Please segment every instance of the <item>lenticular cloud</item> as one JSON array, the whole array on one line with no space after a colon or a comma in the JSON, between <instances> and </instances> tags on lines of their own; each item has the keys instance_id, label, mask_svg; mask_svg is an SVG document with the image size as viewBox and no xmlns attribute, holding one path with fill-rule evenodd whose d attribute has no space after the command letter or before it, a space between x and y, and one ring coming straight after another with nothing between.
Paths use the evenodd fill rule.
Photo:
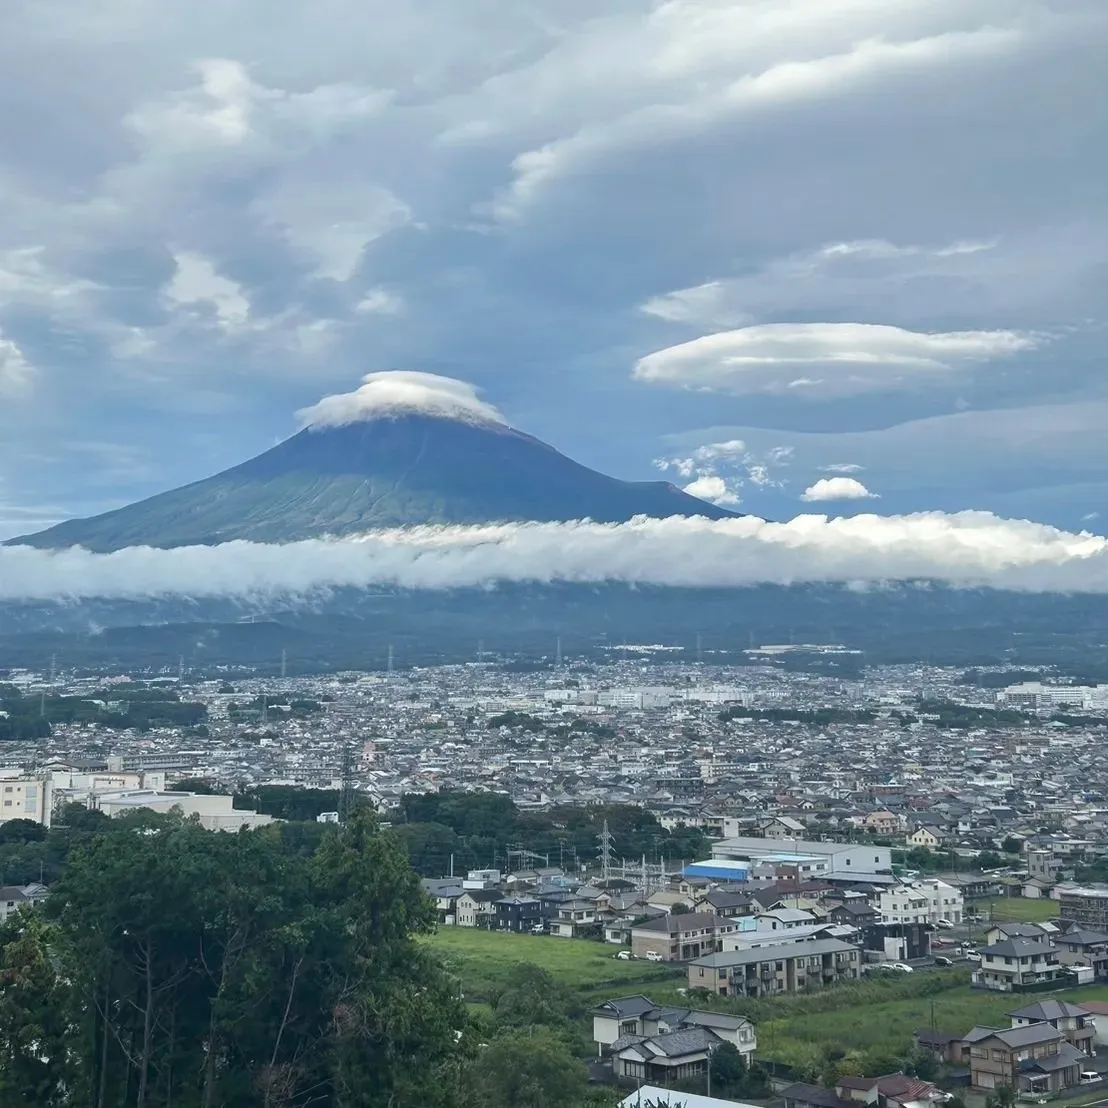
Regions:
<instances>
[{"instance_id":1,"label":"lenticular cloud","mask_svg":"<svg viewBox=\"0 0 1108 1108\"><path fill-rule=\"evenodd\" d=\"M638 519L626 524L524 523L463 527L429 527L376 532L355 538L311 540L280 545L241 542L167 550L139 547L98 555L79 548L47 552L29 547L0 548L0 600L131 599L176 595L203 598L309 593L321 589L376 586L428 589L481 586L494 582L619 582L689 587L738 587L763 583L882 582L925 579L958 587L988 586L1023 591L1108 592L1108 539L1087 533L1071 533L1031 522L1006 520L986 513L929 513L896 517L862 515L842 519L808 514L780 524L749 517L716 521L699 518Z\"/></svg>"}]
</instances>

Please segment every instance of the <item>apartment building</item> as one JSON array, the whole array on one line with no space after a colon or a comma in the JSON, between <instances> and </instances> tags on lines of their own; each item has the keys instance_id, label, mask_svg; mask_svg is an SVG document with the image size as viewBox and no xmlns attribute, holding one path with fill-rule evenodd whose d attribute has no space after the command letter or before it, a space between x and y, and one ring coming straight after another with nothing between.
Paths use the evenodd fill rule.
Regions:
<instances>
[{"instance_id":1,"label":"apartment building","mask_svg":"<svg viewBox=\"0 0 1108 1108\"><path fill-rule=\"evenodd\" d=\"M884 922L905 924L918 923L936 925L941 919L956 924L962 923L964 912L964 898L959 890L939 879L922 879L892 888L880 894L877 906Z\"/></svg>"},{"instance_id":2,"label":"apartment building","mask_svg":"<svg viewBox=\"0 0 1108 1108\"><path fill-rule=\"evenodd\" d=\"M715 953L693 960L688 967L688 987L708 990L721 996L766 997L821 987L839 981L856 979L860 976L861 954L857 946L835 939L816 939L807 942L785 943L750 949Z\"/></svg>"},{"instance_id":3,"label":"apartment building","mask_svg":"<svg viewBox=\"0 0 1108 1108\"><path fill-rule=\"evenodd\" d=\"M1100 932L1108 932L1108 886L1063 886L1058 891L1061 918L1077 924L1083 928Z\"/></svg>"}]
</instances>

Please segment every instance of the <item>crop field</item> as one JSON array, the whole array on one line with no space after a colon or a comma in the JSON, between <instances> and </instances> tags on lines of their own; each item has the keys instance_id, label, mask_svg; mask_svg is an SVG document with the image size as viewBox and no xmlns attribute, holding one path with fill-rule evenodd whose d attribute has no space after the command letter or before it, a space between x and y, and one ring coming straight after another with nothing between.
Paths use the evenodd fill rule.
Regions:
<instances>
[{"instance_id":1,"label":"crop field","mask_svg":"<svg viewBox=\"0 0 1108 1108\"><path fill-rule=\"evenodd\" d=\"M983 914L995 922L1014 922L1033 923L1056 919L1059 914L1060 905L1058 901L1047 899L1027 899L1016 897L1006 897L992 900L983 905Z\"/></svg>"}]
</instances>

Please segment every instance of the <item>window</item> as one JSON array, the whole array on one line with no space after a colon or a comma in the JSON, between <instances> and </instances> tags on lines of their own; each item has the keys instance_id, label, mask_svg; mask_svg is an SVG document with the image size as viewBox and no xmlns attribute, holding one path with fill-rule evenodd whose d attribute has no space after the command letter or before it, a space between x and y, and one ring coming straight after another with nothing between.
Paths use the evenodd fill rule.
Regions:
<instances>
[{"instance_id":1,"label":"window","mask_svg":"<svg viewBox=\"0 0 1108 1108\"><path fill-rule=\"evenodd\" d=\"M875 855L874 860L875 864L880 862L880 857Z\"/></svg>"}]
</instances>

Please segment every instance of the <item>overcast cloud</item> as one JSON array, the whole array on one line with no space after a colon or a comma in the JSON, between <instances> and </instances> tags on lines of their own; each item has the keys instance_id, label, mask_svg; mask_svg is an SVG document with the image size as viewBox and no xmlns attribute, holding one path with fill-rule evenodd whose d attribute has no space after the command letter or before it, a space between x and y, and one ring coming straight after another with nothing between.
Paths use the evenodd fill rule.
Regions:
<instances>
[{"instance_id":1,"label":"overcast cloud","mask_svg":"<svg viewBox=\"0 0 1108 1108\"><path fill-rule=\"evenodd\" d=\"M1108 380L1103 371L1108 273L1108 5L1098 0L534 0L528 3L241 0L11 0L5 9L0 62L0 535L20 534L34 522L102 510L240 462L296 429L295 413L389 368L462 379L477 388L458 402L502 418L621 478L650 478L658 458L690 463L668 474L721 502L784 520L818 481L848 474L881 499L835 502L835 511L989 510L1076 528L1108 498ZM709 458L696 450L735 441L743 447Z\"/></svg>"}]
</instances>

